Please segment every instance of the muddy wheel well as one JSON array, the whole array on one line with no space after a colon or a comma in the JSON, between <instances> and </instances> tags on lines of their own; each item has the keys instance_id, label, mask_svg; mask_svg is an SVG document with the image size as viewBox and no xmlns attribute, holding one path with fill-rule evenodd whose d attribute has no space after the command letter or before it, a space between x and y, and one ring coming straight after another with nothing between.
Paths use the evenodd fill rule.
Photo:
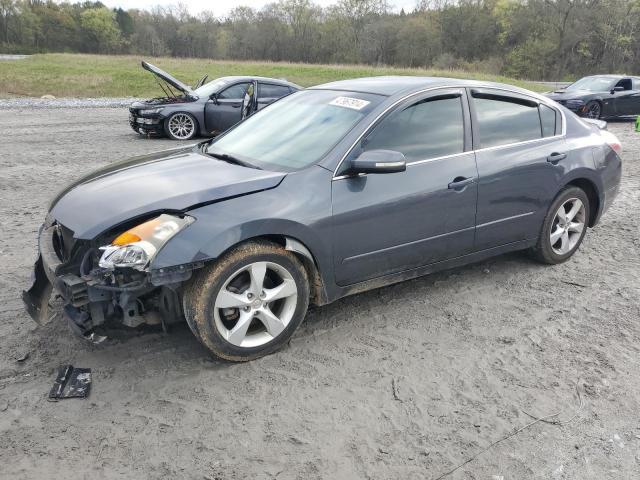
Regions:
<instances>
[{"instance_id":1,"label":"muddy wheel well","mask_svg":"<svg viewBox=\"0 0 640 480\"><path fill-rule=\"evenodd\" d=\"M590 214L589 223L589 227L593 227L595 223L597 217L600 204L600 200L595 185L591 181L587 179L582 178L570 181L567 185L575 186L583 190L586 194L589 200L589 207Z\"/></svg>"},{"instance_id":2,"label":"muddy wheel well","mask_svg":"<svg viewBox=\"0 0 640 480\"><path fill-rule=\"evenodd\" d=\"M304 265L310 280L310 303L314 305L323 305L327 303L326 291L324 287L323 281L317 266L317 262L309 250L312 257L312 259L298 251L292 250ZM283 235L265 235L257 238L264 238L271 241L286 248L287 244L287 236ZM300 243L308 250L308 248L303 243L296 239L289 237L293 240ZM256 238L253 238L247 241L255 240Z\"/></svg>"}]
</instances>

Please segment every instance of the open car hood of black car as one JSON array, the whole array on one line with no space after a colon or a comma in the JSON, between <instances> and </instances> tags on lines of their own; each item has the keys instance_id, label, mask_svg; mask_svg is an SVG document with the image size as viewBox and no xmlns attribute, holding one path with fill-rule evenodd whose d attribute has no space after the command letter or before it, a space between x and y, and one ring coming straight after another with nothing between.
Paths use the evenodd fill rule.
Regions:
<instances>
[{"instance_id":1,"label":"open car hood of black car","mask_svg":"<svg viewBox=\"0 0 640 480\"><path fill-rule=\"evenodd\" d=\"M150 72L171 86L183 93L188 95L192 93L192 89L187 85L178 80L171 75L155 66L144 61L142 61L141 64L144 69Z\"/></svg>"},{"instance_id":2,"label":"open car hood of black car","mask_svg":"<svg viewBox=\"0 0 640 480\"><path fill-rule=\"evenodd\" d=\"M225 162L200 153L197 147L183 148L137 157L99 169L80 179L61 192L53 202L48 218L56 221L73 231L75 238L89 240L125 222L157 212L186 211L192 207L273 188L279 185L286 174L251 168Z\"/></svg>"}]
</instances>

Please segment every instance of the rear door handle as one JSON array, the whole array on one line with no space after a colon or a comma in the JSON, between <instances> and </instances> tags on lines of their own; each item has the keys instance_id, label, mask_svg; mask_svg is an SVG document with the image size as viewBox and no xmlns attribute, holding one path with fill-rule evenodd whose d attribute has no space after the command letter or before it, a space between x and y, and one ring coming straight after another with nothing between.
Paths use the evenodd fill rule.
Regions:
<instances>
[{"instance_id":1,"label":"rear door handle","mask_svg":"<svg viewBox=\"0 0 640 480\"><path fill-rule=\"evenodd\" d=\"M547 157L547 162L554 164L556 164L560 161L565 159L568 155L566 153L562 153L554 152Z\"/></svg>"},{"instance_id":2,"label":"rear door handle","mask_svg":"<svg viewBox=\"0 0 640 480\"><path fill-rule=\"evenodd\" d=\"M460 190L469 185L475 182L475 177L456 177L452 182L448 184L448 189L459 190Z\"/></svg>"}]
</instances>

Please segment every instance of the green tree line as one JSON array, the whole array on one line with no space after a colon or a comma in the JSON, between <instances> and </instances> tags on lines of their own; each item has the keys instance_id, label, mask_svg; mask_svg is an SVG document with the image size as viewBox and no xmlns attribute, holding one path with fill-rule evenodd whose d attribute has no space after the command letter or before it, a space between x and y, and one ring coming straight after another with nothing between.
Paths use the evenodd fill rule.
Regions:
<instances>
[{"instance_id":1,"label":"green tree line","mask_svg":"<svg viewBox=\"0 0 640 480\"><path fill-rule=\"evenodd\" d=\"M617 72L640 74L640 0L420 0L412 12L392 12L385 0L338 0L335 5L323 8L308 0L278 0L259 9L239 6L222 18L208 11L194 16L183 6L138 10L109 9L99 2L72 3L35 0L0 0L0 51L7 53L66 52L212 58L217 59L284 61L318 63L347 63L472 70L530 79L559 80L592 73Z\"/></svg>"}]
</instances>

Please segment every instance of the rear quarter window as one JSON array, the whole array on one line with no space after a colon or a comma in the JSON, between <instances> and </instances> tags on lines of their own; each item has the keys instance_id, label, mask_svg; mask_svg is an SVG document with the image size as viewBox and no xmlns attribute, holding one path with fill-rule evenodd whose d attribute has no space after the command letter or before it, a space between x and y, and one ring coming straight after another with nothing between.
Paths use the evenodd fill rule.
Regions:
<instances>
[{"instance_id":1,"label":"rear quarter window","mask_svg":"<svg viewBox=\"0 0 640 480\"><path fill-rule=\"evenodd\" d=\"M561 123L560 114L556 110L547 106L543 104L540 104L539 108L541 124L542 128L542 133L543 137L550 137L560 133L560 121Z\"/></svg>"}]
</instances>

